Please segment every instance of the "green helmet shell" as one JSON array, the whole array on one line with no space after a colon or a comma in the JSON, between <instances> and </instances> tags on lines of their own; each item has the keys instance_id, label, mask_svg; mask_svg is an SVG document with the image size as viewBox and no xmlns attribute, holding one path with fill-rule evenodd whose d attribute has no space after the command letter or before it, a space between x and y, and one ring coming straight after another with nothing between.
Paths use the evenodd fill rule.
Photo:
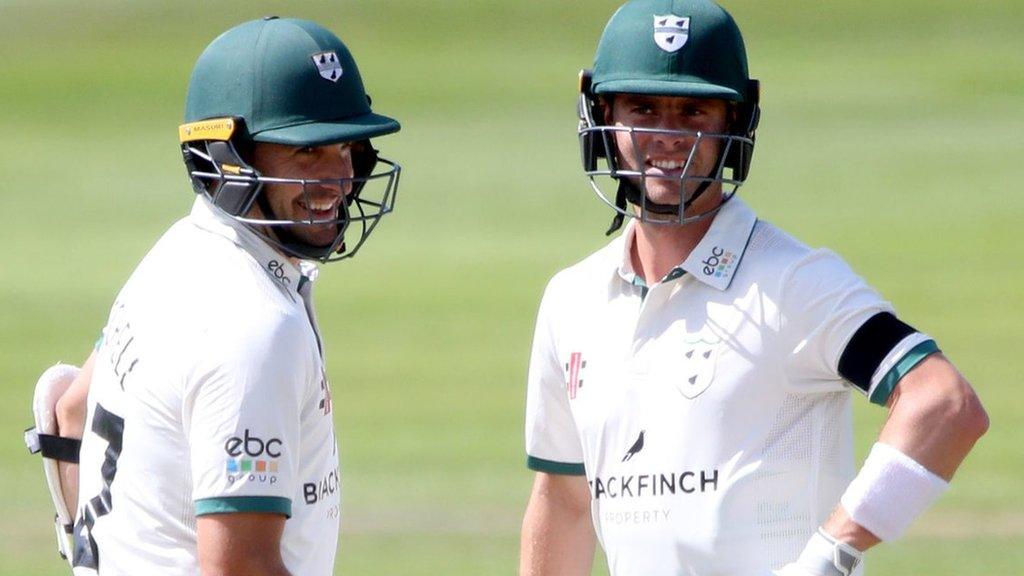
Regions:
<instances>
[{"instance_id":1,"label":"green helmet shell","mask_svg":"<svg viewBox=\"0 0 1024 576\"><path fill-rule=\"evenodd\" d=\"M749 77L745 47L739 28L727 12L711 0L634 0L624 5L614 14L603 32L596 54L591 87L594 94L629 93L723 99L743 103L749 96Z\"/></svg>"},{"instance_id":2,"label":"green helmet shell","mask_svg":"<svg viewBox=\"0 0 1024 576\"><path fill-rule=\"evenodd\" d=\"M238 25L216 38L199 57L190 80L185 109L185 123L215 118L232 117L244 119L248 138L255 141L281 144L314 146L365 139L396 132L401 128L395 119L373 113L358 69L349 50L333 33L313 22L299 19L268 17Z\"/></svg>"},{"instance_id":3,"label":"green helmet shell","mask_svg":"<svg viewBox=\"0 0 1024 576\"><path fill-rule=\"evenodd\" d=\"M217 37L201 54L193 70L186 99L184 124L179 128L182 156L195 192L210 201L221 212L253 230L268 243L289 256L326 262L352 257L385 215L393 210L401 166L379 155L369 139L400 131L398 121L373 112L358 69L349 50L333 33L311 21L269 17L240 24ZM352 176L320 179L293 175L286 167L281 174L263 174L251 164L257 149L253 142L302 147L350 143ZM314 221L313 216L284 218L275 213L269 201L267 184L300 188L308 207L316 187L349 187L333 216ZM336 235L330 244L309 244L296 232L307 226L335 226Z\"/></svg>"}]
</instances>

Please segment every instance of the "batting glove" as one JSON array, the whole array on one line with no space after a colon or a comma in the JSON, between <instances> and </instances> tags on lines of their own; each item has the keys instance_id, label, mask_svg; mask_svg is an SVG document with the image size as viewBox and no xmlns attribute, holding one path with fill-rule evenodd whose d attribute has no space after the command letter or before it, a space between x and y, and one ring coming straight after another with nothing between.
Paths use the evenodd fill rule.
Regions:
<instances>
[{"instance_id":1,"label":"batting glove","mask_svg":"<svg viewBox=\"0 0 1024 576\"><path fill-rule=\"evenodd\" d=\"M803 551L797 560L774 572L774 576L851 576L863 557L863 553L848 544L836 540L819 528L808 542Z\"/></svg>"}]
</instances>

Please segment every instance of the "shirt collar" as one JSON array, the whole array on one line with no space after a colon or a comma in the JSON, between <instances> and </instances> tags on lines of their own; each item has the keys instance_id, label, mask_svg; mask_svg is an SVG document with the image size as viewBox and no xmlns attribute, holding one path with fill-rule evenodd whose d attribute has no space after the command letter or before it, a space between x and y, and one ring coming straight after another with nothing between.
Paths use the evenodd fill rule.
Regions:
<instances>
[{"instance_id":1,"label":"shirt collar","mask_svg":"<svg viewBox=\"0 0 1024 576\"><path fill-rule=\"evenodd\" d=\"M743 258L757 219L752 209L738 197L734 197L724 204L715 216L710 227L698 244L685 260L669 272L662 281L669 281L688 273L704 283L721 291L728 288ZM633 270L631 253L636 233L636 222L632 219L621 236L621 249L615 251L620 258L617 263L617 273L624 280L634 285L645 286L643 279Z\"/></svg>"},{"instance_id":2,"label":"shirt collar","mask_svg":"<svg viewBox=\"0 0 1024 576\"><path fill-rule=\"evenodd\" d=\"M227 239L252 256L260 265L263 270L281 286L297 291L307 283L315 280L318 275L318 268L312 262L300 261L298 266L271 246L262 237L242 223L229 216L215 206L205 197L200 195L196 198L189 217L190 222L201 229Z\"/></svg>"}]
</instances>

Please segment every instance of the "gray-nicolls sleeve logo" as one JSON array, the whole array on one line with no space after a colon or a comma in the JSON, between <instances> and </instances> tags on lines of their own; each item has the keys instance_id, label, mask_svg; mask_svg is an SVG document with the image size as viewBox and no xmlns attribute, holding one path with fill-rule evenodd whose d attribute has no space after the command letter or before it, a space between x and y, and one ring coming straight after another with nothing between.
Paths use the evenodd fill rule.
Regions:
<instances>
[{"instance_id":1,"label":"gray-nicolls sleeve logo","mask_svg":"<svg viewBox=\"0 0 1024 576\"><path fill-rule=\"evenodd\" d=\"M580 389L583 385L583 371L587 365L586 359L584 360L581 352L572 352L570 356L570 360L564 364L564 369L566 376L566 390L570 399L575 399Z\"/></svg>"}]
</instances>

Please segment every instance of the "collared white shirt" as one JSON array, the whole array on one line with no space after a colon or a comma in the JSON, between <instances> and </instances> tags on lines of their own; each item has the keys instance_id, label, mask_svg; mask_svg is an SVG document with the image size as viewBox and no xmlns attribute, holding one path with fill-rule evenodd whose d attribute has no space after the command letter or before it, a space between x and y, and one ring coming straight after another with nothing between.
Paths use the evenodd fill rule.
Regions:
<instances>
[{"instance_id":1,"label":"collared white shirt","mask_svg":"<svg viewBox=\"0 0 1024 576\"><path fill-rule=\"evenodd\" d=\"M205 198L198 197L190 215L173 226L142 261L116 299L98 351L88 402L89 411L81 455L80 505L76 530L76 575L93 574L96 563L102 576L151 574L191 576L199 573L196 542L196 516L236 512L268 512L288 515L281 544L283 562L293 574L332 575L340 512L338 456L333 430L331 398L313 313L311 288L317 269L305 262L298 268L251 231L214 208Z\"/></svg>"},{"instance_id":2,"label":"collared white shirt","mask_svg":"<svg viewBox=\"0 0 1024 576\"><path fill-rule=\"evenodd\" d=\"M849 387L836 368L847 343L864 321L892 307L830 251L810 249L771 225L757 220L751 209L737 197L723 207L693 252L661 281L649 288L632 270L630 252L635 233L634 223L606 247L557 275L550 281L540 306L529 372L526 420L528 466L544 473L585 474L591 490L593 524L614 575L760 576L795 559L814 530L833 509L854 471Z\"/></svg>"}]
</instances>

